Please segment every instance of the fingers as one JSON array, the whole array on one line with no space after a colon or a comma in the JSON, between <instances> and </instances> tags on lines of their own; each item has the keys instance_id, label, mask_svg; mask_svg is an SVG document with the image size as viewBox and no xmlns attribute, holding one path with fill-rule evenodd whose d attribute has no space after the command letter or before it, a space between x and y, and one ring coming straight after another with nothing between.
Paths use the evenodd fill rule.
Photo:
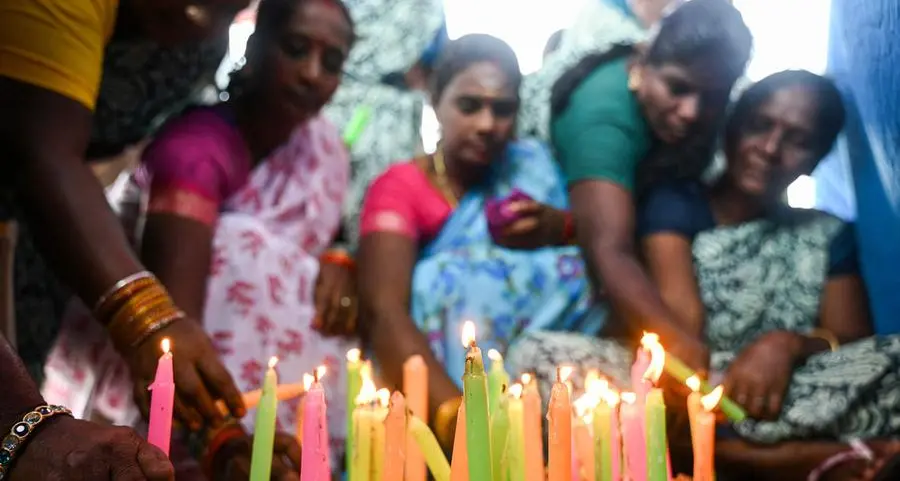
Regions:
<instances>
[{"instance_id":1,"label":"fingers","mask_svg":"<svg viewBox=\"0 0 900 481\"><path fill-rule=\"evenodd\" d=\"M198 366L200 375L210 389L211 393L218 399L223 399L228 407L231 414L235 417L242 418L246 413L246 407L244 406L242 394L234 382L233 378L220 361L214 350L210 349L199 359ZM216 408L214 401L208 397L204 389L204 400L208 403L201 412L209 419L215 419L222 420L221 412Z\"/></svg>"},{"instance_id":2,"label":"fingers","mask_svg":"<svg viewBox=\"0 0 900 481\"><path fill-rule=\"evenodd\" d=\"M141 443L137 455L137 462L144 476L150 481L169 481L174 480L174 468L168 459L162 451L148 443Z\"/></svg>"},{"instance_id":3,"label":"fingers","mask_svg":"<svg viewBox=\"0 0 900 481\"><path fill-rule=\"evenodd\" d=\"M132 429L118 427L110 428L108 442L104 451L108 460L111 479L117 481L144 481L148 478L144 474L142 461L147 461L147 466L155 475L151 480L158 481L171 480L174 476L171 466L165 459L164 455L156 448L149 445L139 438ZM143 448L149 448L148 453L142 453Z\"/></svg>"},{"instance_id":4,"label":"fingers","mask_svg":"<svg viewBox=\"0 0 900 481\"><path fill-rule=\"evenodd\" d=\"M176 395L174 402L174 406L176 414L187 427L192 431L196 431L200 429L202 425L203 419L197 410L183 402L181 396Z\"/></svg>"},{"instance_id":5,"label":"fingers","mask_svg":"<svg viewBox=\"0 0 900 481\"><path fill-rule=\"evenodd\" d=\"M149 395L148 386L150 383L142 379L135 379L133 386L133 398L143 418L145 419L149 418Z\"/></svg>"},{"instance_id":6,"label":"fingers","mask_svg":"<svg viewBox=\"0 0 900 481\"><path fill-rule=\"evenodd\" d=\"M504 229L504 235L507 236L523 236L521 235L532 233L536 231L539 225L539 220L535 217L526 217L515 221Z\"/></svg>"},{"instance_id":7,"label":"fingers","mask_svg":"<svg viewBox=\"0 0 900 481\"><path fill-rule=\"evenodd\" d=\"M219 426L223 420L222 416L216 407L198 370L200 366L200 360L183 359L180 367L176 360L175 369L176 385L178 390L177 394L186 407L193 407L202 418L201 424L204 420L213 426Z\"/></svg>"},{"instance_id":8,"label":"fingers","mask_svg":"<svg viewBox=\"0 0 900 481\"><path fill-rule=\"evenodd\" d=\"M522 200L520 201L516 201L510 204L509 207L510 210L518 214L523 216L528 215L535 215L539 213L542 208L541 204L533 200Z\"/></svg>"},{"instance_id":9,"label":"fingers","mask_svg":"<svg viewBox=\"0 0 900 481\"><path fill-rule=\"evenodd\" d=\"M783 395L777 392L769 394L767 404L765 408L766 413L765 416L766 419L771 420L777 419L780 414L782 406L783 399Z\"/></svg>"},{"instance_id":10,"label":"fingers","mask_svg":"<svg viewBox=\"0 0 900 481\"><path fill-rule=\"evenodd\" d=\"M301 448L295 436L280 432L275 435L274 452L285 456L294 470L299 471L301 463Z\"/></svg>"}]
</instances>

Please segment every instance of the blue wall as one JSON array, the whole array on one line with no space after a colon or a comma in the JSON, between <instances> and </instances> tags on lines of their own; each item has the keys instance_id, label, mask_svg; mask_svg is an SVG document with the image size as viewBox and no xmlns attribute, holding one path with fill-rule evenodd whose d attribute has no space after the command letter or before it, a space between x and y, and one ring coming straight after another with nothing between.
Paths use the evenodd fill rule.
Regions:
<instances>
[{"instance_id":1,"label":"blue wall","mask_svg":"<svg viewBox=\"0 0 900 481\"><path fill-rule=\"evenodd\" d=\"M829 69L848 100L849 116L846 131L846 149L841 149L848 159L856 195L857 223L863 273L869 289L877 331L881 333L900 333L900 0L833 0L831 22L829 54Z\"/></svg>"}]
</instances>

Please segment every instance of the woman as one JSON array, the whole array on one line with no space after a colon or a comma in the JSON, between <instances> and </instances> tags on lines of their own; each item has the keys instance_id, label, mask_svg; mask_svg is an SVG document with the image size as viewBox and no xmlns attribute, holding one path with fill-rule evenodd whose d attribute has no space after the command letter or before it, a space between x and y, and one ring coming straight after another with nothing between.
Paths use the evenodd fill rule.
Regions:
<instances>
[{"instance_id":1,"label":"woman","mask_svg":"<svg viewBox=\"0 0 900 481\"><path fill-rule=\"evenodd\" d=\"M434 412L456 415L452 403L458 403L465 352L460 343L462 321L475 321L479 343L483 349L495 348L502 351L523 332L534 329L564 329L592 333L597 327L586 315L590 297L583 275L583 266L575 248L566 246L571 236L563 184L547 150L535 141L511 141L515 123L521 77L516 56L506 43L486 35L468 35L449 44L434 72L433 99L443 136L437 153L392 166L371 185L363 209L359 261L361 306L367 334L389 385L400 385L403 363L410 355L421 354L429 365L429 404ZM515 188L531 197L511 204L521 218L496 235L495 246L485 216L486 201L509 195ZM449 443L446 419L435 419L442 441Z\"/></svg>"},{"instance_id":2,"label":"woman","mask_svg":"<svg viewBox=\"0 0 900 481\"><path fill-rule=\"evenodd\" d=\"M355 37L348 10L338 0L261 0L256 30L248 44L247 63L234 82L229 103L191 110L166 125L145 152L137 179L148 198L141 242L144 258L187 312L202 320L224 363L244 392L261 387L267 359L277 355L283 382L300 382L302 375L325 363L329 368L326 382L335 443L340 442L344 407L342 359L351 344L339 338L324 340L314 329L333 316L343 325L354 323L355 307L342 300L318 312L314 301L321 256L337 231L343 194L347 184L348 158L335 128L318 114L339 85L343 63ZM81 389L100 388L89 397L101 415L119 422L128 420L122 384L111 378L122 372L113 365L91 365L101 343L86 340L87 325L68 330L57 352L70 377L80 370L97 382ZM296 426L296 403L281 403L278 426L287 431ZM203 419L195 414L185 419L193 429L199 428ZM345 260L326 253L325 262L341 263Z\"/></svg>"},{"instance_id":3,"label":"woman","mask_svg":"<svg viewBox=\"0 0 900 481\"><path fill-rule=\"evenodd\" d=\"M123 114L102 128L95 140L110 139L113 133L146 131L152 118L188 96L200 74L199 55L179 55L187 51L209 51L200 42L224 34L235 13L247 5L247 0L218 0L200 3L177 0L162 2L140 0L73 2L58 0L12 0L0 5L0 105L4 113L0 122L3 180L0 184L0 219L19 221L22 237L17 247L15 280L18 327L18 351L36 378L58 329L66 291L56 275L91 306L103 298L136 301L130 281L149 278L135 259L89 168L84 164L94 115L104 116L97 108L102 73L122 72L104 61L119 59L142 74L126 78L106 77L110 102L120 114L141 112L124 122ZM168 299L165 314L135 316L122 346L136 372L145 378L153 375L161 337L169 337L196 348L184 354L176 372L182 404L199 410L211 421L219 416L210 398L225 398L232 413L242 414L240 396L201 329L188 322ZM17 455L15 475L26 479L75 478L95 469L123 470L103 463L110 457L89 455L82 471L66 467L66 454L77 448L71 440L79 439L78 449L106 449L105 429L83 428L80 424L61 420L45 444L45 451L59 454L50 460L34 454L41 450L27 450ZM3 427L16 421L5 416L26 413L40 397L32 383L18 371L19 364L4 358L10 377L2 379L9 392L0 401ZM164 57L184 60L166 75L153 68ZM113 55L115 40L129 40L134 48L121 58ZM140 284L157 293L163 292L158 282ZM206 395L186 396L185 387ZM131 142L126 134L117 141Z\"/></svg>"},{"instance_id":4,"label":"woman","mask_svg":"<svg viewBox=\"0 0 900 481\"><path fill-rule=\"evenodd\" d=\"M587 57L555 83L552 99L552 136L556 154L567 177L578 239L591 273L596 276L595 290L602 286L617 316L610 329L633 336L643 330L656 331L669 348L691 366L702 367L706 359L701 346L675 324L639 263L634 250L634 191L650 180L649 173L675 177L698 177L706 167L707 157L702 155L686 162L676 153L695 148L695 141L704 139L724 109L733 84L743 71L749 56L751 36L738 11L725 0L697 0L686 3L662 20L656 38L646 51L639 52L622 45L602 55Z\"/></svg>"},{"instance_id":5,"label":"woman","mask_svg":"<svg viewBox=\"0 0 900 481\"><path fill-rule=\"evenodd\" d=\"M839 442L809 441L866 439L880 462L897 453L897 446L883 440L897 434L900 415L894 401L900 393L895 378L900 362L900 340L873 337L865 293L856 262L853 233L838 220L820 212L790 209L781 204L786 187L801 175L807 175L830 150L842 126L845 114L840 95L831 81L804 71L785 71L762 80L744 93L726 124L724 143L727 166L723 175L709 187L695 183L667 183L651 189L641 203L638 233L649 273L681 328L705 342L711 353L712 378L723 376L727 394L746 408L751 420L733 426L740 438L727 437L716 450L746 476L802 479L821 463L818 474L833 479L858 479L867 464ZM607 355L590 347L603 341L569 339L551 348L567 358L574 352ZM881 479L895 479L900 473L891 466L880 470ZM829 469L831 455L843 463ZM876 468L861 478L871 480Z\"/></svg>"}]
</instances>

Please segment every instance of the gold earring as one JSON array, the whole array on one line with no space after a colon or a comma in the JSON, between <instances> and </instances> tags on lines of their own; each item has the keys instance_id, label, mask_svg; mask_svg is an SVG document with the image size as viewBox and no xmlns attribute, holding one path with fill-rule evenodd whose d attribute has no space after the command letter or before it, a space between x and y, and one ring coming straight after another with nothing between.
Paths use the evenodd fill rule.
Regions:
<instances>
[{"instance_id":1,"label":"gold earring","mask_svg":"<svg viewBox=\"0 0 900 481\"><path fill-rule=\"evenodd\" d=\"M628 82L628 86L629 90L634 91L638 90L640 87L642 79L639 71L634 67L629 73Z\"/></svg>"}]
</instances>

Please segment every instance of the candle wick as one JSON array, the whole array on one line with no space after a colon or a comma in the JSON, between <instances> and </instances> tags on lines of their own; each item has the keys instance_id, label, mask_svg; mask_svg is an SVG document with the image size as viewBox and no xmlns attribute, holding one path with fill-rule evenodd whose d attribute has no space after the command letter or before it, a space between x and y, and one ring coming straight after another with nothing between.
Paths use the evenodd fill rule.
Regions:
<instances>
[{"instance_id":1,"label":"candle wick","mask_svg":"<svg viewBox=\"0 0 900 481\"><path fill-rule=\"evenodd\" d=\"M508 385L504 383L501 387L501 394L506 394Z\"/></svg>"},{"instance_id":2,"label":"candle wick","mask_svg":"<svg viewBox=\"0 0 900 481\"><path fill-rule=\"evenodd\" d=\"M557 382L562 382L561 379L562 379L561 372L561 367L557 367L556 370L557 378Z\"/></svg>"},{"instance_id":3,"label":"candle wick","mask_svg":"<svg viewBox=\"0 0 900 481\"><path fill-rule=\"evenodd\" d=\"M318 369L314 369L313 372L313 374L314 382L317 383L319 382L319 374Z\"/></svg>"}]
</instances>

